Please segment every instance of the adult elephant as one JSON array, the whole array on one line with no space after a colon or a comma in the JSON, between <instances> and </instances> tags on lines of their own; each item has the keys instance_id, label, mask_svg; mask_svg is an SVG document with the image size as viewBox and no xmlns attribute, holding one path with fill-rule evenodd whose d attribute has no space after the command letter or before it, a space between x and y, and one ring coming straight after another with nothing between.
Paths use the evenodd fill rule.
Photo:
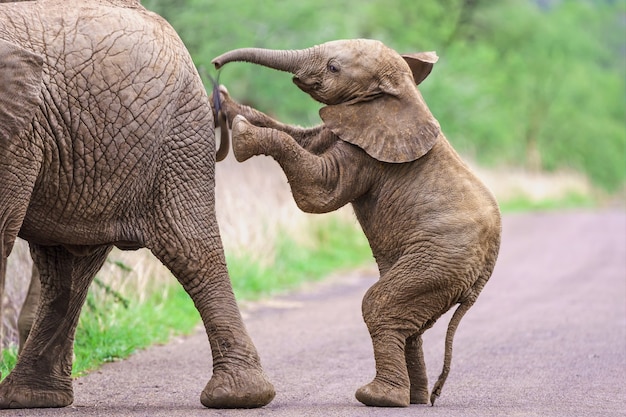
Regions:
<instances>
[{"instance_id":1,"label":"adult elephant","mask_svg":"<svg viewBox=\"0 0 626 417\"><path fill-rule=\"evenodd\" d=\"M35 322L14 369L0 385L0 407L61 407L73 402L71 373L74 332L89 285L114 245L124 250L146 247L169 268L190 295L203 320L213 352L213 375L201 394L201 402L208 407L258 407L271 402L275 391L264 375L256 349L243 324L229 280L215 213L214 188L215 143L213 110L187 50L171 27L161 18L143 8L137 0L41 0L0 5L0 285L4 284L7 258L18 235L28 241L41 282L41 299Z\"/></svg>"}]
</instances>

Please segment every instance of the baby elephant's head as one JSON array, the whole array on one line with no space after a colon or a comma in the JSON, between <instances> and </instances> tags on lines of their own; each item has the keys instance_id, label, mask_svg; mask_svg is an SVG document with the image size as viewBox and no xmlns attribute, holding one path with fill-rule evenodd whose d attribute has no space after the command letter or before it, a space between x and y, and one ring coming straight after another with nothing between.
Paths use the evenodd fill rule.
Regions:
<instances>
[{"instance_id":1,"label":"baby elephant's head","mask_svg":"<svg viewBox=\"0 0 626 417\"><path fill-rule=\"evenodd\" d=\"M320 114L327 126L341 138L358 146L377 159L386 162L407 162L419 158L431 149L440 131L437 121L433 118L416 88L428 75L438 58L434 52L424 52L402 56L379 41L364 39L333 41L300 50L274 50L255 48L244 48L227 52L212 61L218 69L230 61L245 61L292 73L294 83L313 98L328 106L321 109Z\"/></svg>"}]
</instances>

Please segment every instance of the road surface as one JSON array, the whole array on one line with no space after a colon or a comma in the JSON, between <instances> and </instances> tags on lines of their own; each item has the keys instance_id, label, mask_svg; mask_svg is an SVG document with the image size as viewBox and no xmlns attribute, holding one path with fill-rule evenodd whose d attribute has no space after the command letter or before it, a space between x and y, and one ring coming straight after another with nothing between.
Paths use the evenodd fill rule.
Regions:
<instances>
[{"instance_id":1,"label":"road surface","mask_svg":"<svg viewBox=\"0 0 626 417\"><path fill-rule=\"evenodd\" d=\"M522 214L505 216L502 249L494 274L473 309L466 315L457 332L450 376L436 405L390 409L365 407L354 399L354 391L374 376L374 361L369 336L360 315L361 297L376 278L374 268L337 277L295 294L243 307L246 324L261 354L265 370L277 389L277 396L269 406L254 410L211 410L203 408L198 397L211 373L209 345L203 332L140 352L128 360L105 365L102 369L75 381L75 403L66 409L1 411L0 416L269 416L274 417L465 416L538 416L545 417L626 416L626 212L616 210L597 213L583 212ZM425 334L425 353L431 385L442 368L444 332L449 313Z\"/></svg>"}]
</instances>

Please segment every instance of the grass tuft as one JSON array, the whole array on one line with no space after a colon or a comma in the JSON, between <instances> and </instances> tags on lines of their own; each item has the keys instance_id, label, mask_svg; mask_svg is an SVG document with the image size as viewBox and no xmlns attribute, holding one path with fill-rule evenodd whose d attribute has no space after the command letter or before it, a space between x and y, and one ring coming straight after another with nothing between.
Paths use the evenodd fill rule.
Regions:
<instances>
[{"instance_id":1,"label":"grass tuft","mask_svg":"<svg viewBox=\"0 0 626 417\"><path fill-rule=\"evenodd\" d=\"M144 302L130 301L126 304L110 295L104 298L98 293L105 290L97 286L91 286L85 310L81 315L77 329L74 347L76 358L73 365L73 376L80 376L104 363L126 358L133 353L154 344L166 343L172 336L191 333L200 321L200 317L189 296L179 284L175 283L154 292Z\"/></svg>"}]
</instances>

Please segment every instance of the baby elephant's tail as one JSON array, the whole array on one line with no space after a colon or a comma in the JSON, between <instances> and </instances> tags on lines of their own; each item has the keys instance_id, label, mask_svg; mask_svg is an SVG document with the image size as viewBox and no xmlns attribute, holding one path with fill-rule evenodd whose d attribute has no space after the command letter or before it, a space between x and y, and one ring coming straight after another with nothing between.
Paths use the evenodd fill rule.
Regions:
<instances>
[{"instance_id":1,"label":"baby elephant's tail","mask_svg":"<svg viewBox=\"0 0 626 417\"><path fill-rule=\"evenodd\" d=\"M443 369L438 379L433 388L430 398L431 405L434 405L435 401L440 395L444 384L449 374L452 356L452 348L454 335L461 320L467 311L472 307L491 275L493 266L486 269L476 282L470 289L468 294L462 298L449 323L446 335L445 344L444 362Z\"/></svg>"},{"instance_id":2,"label":"baby elephant's tail","mask_svg":"<svg viewBox=\"0 0 626 417\"><path fill-rule=\"evenodd\" d=\"M473 305L476 298L474 297L460 303L460 304L455 311L449 323L446 335L444 361L443 369L434 386L430 398L431 406L434 406L435 400L440 396L441 392L449 373L451 364L453 339L459 323L465 314L470 308Z\"/></svg>"}]
</instances>

